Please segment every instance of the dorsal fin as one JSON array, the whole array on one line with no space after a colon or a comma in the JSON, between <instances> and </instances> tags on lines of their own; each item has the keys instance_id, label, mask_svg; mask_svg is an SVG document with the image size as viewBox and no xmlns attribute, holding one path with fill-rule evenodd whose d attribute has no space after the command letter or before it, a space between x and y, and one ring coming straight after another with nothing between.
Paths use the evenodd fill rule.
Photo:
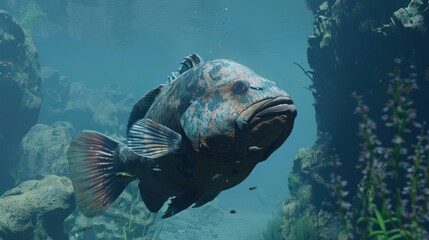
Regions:
<instances>
[{"instance_id":1,"label":"dorsal fin","mask_svg":"<svg viewBox=\"0 0 429 240\"><path fill-rule=\"evenodd\" d=\"M161 84L144 95L134 106L130 114L127 127L127 134L133 124L139 120L145 117L146 114L148 110L153 103L156 97L157 97L164 85Z\"/></svg>"},{"instance_id":2,"label":"dorsal fin","mask_svg":"<svg viewBox=\"0 0 429 240\"><path fill-rule=\"evenodd\" d=\"M182 62L181 62L177 72L172 72L170 77L169 75L168 78L168 83L172 83L173 82L182 74L192 68L193 68L204 61L203 60L198 54L194 53L183 58Z\"/></svg>"},{"instance_id":3,"label":"dorsal fin","mask_svg":"<svg viewBox=\"0 0 429 240\"><path fill-rule=\"evenodd\" d=\"M198 54L194 53L183 58L183 60L178 70L179 74L181 74L194 67L200 63L204 61L203 60Z\"/></svg>"}]
</instances>

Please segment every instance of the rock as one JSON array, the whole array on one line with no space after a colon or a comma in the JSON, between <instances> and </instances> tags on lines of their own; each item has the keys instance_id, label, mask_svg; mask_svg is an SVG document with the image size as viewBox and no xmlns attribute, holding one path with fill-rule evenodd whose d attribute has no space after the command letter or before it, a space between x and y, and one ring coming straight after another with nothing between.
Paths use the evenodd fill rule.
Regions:
<instances>
[{"instance_id":1,"label":"rock","mask_svg":"<svg viewBox=\"0 0 429 240\"><path fill-rule=\"evenodd\" d=\"M36 240L41 239L50 239L54 240L68 239L63 230L63 220L72 212L75 207L72 184L69 178L50 175L41 180L32 180L24 182L12 189L5 192L0 198L0 239L32 239Z\"/></svg>"},{"instance_id":2,"label":"rock","mask_svg":"<svg viewBox=\"0 0 429 240\"><path fill-rule=\"evenodd\" d=\"M108 134L125 134L126 130L126 125L128 121L129 114L136 101L132 94L125 94L121 92L117 84L113 84L101 89L95 90L91 90L85 87L83 83L75 83L70 85L69 98L63 110L62 109L61 119L66 119L71 122L77 130L88 129L96 130Z\"/></svg>"},{"instance_id":3,"label":"rock","mask_svg":"<svg viewBox=\"0 0 429 240\"><path fill-rule=\"evenodd\" d=\"M329 160L331 158L327 154L330 147L330 138L329 134L319 134L314 146L310 149L300 149L295 157L292 170L289 174L288 182L289 190L293 198L285 202L282 209L283 235L287 239L294 239L293 235L296 223L306 218L316 227L319 234L317 239L337 239L338 232L341 230L339 220L336 216L336 208L334 203L336 202L335 196L331 195L333 188L331 184L331 176L332 166Z\"/></svg>"},{"instance_id":4,"label":"rock","mask_svg":"<svg viewBox=\"0 0 429 240\"><path fill-rule=\"evenodd\" d=\"M389 96L385 94L390 79L388 74L395 69L401 71L401 78L417 74L417 84L420 89L429 89L429 69L429 43L428 25L429 21L429 1L425 0L374 1L354 0L307 0L308 5L314 14L314 34L308 38L309 45L307 50L308 62L312 69L311 86L315 100L315 107L318 130L317 141L311 149L304 150L298 154L292 171L289 176L289 188L293 197L284 206L284 225L292 224L305 215L319 226L320 235L318 239L330 239L345 238L344 234L338 234L340 230L335 214L338 209L336 196L331 195L334 191L331 185L331 176L334 172L347 182L344 191L350 193L345 197L347 202L352 202L356 188L362 177L362 171L355 169L358 164L362 141L357 134L359 118L354 112L356 100L351 97L352 92L362 95L365 102L375 112L369 112L369 116L379 124L380 116L373 113L383 109ZM416 90L410 97L413 101L412 108L417 110L419 123L429 119L429 108L427 108L427 90ZM388 131L378 127L375 131L379 139L385 142L390 142ZM335 169L328 163L335 158L342 164ZM292 230L286 227L284 236L289 236Z\"/></svg>"},{"instance_id":5,"label":"rock","mask_svg":"<svg viewBox=\"0 0 429 240\"><path fill-rule=\"evenodd\" d=\"M425 3L420 0L412 0L408 6L404 8L401 8L395 12L394 12L393 16L401 23L403 27L408 28L412 31L416 31L423 35L426 35L428 26L426 24L425 19L427 20L429 14L427 8L429 3ZM426 11L424 10L426 7Z\"/></svg>"},{"instance_id":6,"label":"rock","mask_svg":"<svg viewBox=\"0 0 429 240\"><path fill-rule=\"evenodd\" d=\"M387 99L385 93L389 79L387 74L394 69L394 59L399 57L402 61L401 69L406 77L410 72L409 65L415 65L414 71L419 76L425 76L429 68L427 57L429 53L429 35L427 31L427 24L429 20L428 2L419 0L405 1L365 1L338 0L334 1L325 1L317 11L315 9L314 34L309 37L308 60L310 66L314 72L312 86L316 94L315 108L319 131L329 133L332 137L332 154L338 154L341 159L348 159L348 164L343 164L344 172L351 173L355 172L354 167L358 161L360 140L357 135L358 116L353 113L356 106L355 100L350 95L354 91L360 94L364 94L365 102L374 109L382 109ZM425 104L427 97L424 91L419 91L413 98L420 117L424 119L429 119L429 113ZM429 82L420 77L417 84L422 89L429 87ZM356 185L360 178L359 174L351 174L350 179L354 178L352 185ZM317 4L317 0L309 0Z\"/></svg>"},{"instance_id":7,"label":"rock","mask_svg":"<svg viewBox=\"0 0 429 240\"><path fill-rule=\"evenodd\" d=\"M61 75L59 71L51 69L47 67L41 67L42 87L43 105L41 106L40 117L39 121L50 124L58 120L57 117L61 113L65 106L69 98L70 84L66 76Z\"/></svg>"},{"instance_id":8,"label":"rock","mask_svg":"<svg viewBox=\"0 0 429 240\"><path fill-rule=\"evenodd\" d=\"M306 0L307 5L308 9L313 10L311 11L315 12L319 9L323 8L323 7L328 5L328 1L322 0ZM330 2L332 2L331 0Z\"/></svg>"},{"instance_id":9,"label":"rock","mask_svg":"<svg viewBox=\"0 0 429 240\"><path fill-rule=\"evenodd\" d=\"M41 88L40 90L41 79L39 75L39 70L38 53L29 35L20 27L15 18L3 10L0 10L0 114L0 156L2 168L0 170L0 193L13 186L13 181L9 174L9 169L13 166L12 157L19 145L19 142L23 135L36 123L39 113L41 102Z\"/></svg>"},{"instance_id":10,"label":"rock","mask_svg":"<svg viewBox=\"0 0 429 240\"><path fill-rule=\"evenodd\" d=\"M125 134L126 125L128 121L129 114L136 100L132 94L122 92L118 84L112 84L104 88L95 90L87 88L82 82L74 83L69 83L66 77L62 75L57 71L44 67L42 70L44 103L41 110L42 117L39 122L46 124L51 124L56 121L65 121L70 122L77 131L88 129L102 132L106 134L114 134L121 135Z\"/></svg>"},{"instance_id":11,"label":"rock","mask_svg":"<svg viewBox=\"0 0 429 240\"><path fill-rule=\"evenodd\" d=\"M40 179L50 174L61 175L63 176L68 174L68 165L67 154L68 146L75 132L70 123L66 122L55 122L50 126L42 124L37 124L31 128L29 132L22 139L16 162L17 166L14 173L15 182L18 183L32 179Z\"/></svg>"},{"instance_id":12,"label":"rock","mask_svg":"<svg viewBox=\"0 0 429 240\"><path fill-rule=\"evenodd\" d=\"M329 2L329 8L323 11L315 11L315 33L309 37L308 62L314 71L313 82L313 87L317 95L315 107L318 123L318 131L330 133L332 143L331 154L337 154L339 158L347 162L343 164L340 170L346 176L350 186L356 186L362 177L359 171L355 171L360 151L360 140L357 134L357 127L359 119L354 113L356 102L350 95L353 91L363 95L366 104L375 110L382 109L387 101L386 91L389 80L388 73L393 71L395 58L401 59L401 70L405 76L415 72L419 77L417 83L420 89L428 89L429 83L423 79L429 68L427 57L429 53L429 35L427 31L427 24L429 20L428 2L419 0L405 1L363 1L338 0ZM412 97L414 102L413 107L418 111L420 119L429 119L429 112L426 105L428 95L423 91L416 91ZM409 65L414 65L414 69L410 69ZM377 121L379 116L374 116ZM353 188L349 192L355 192ZM328 35L330 40L326 41Z\"/></svg>"}]
</instances>

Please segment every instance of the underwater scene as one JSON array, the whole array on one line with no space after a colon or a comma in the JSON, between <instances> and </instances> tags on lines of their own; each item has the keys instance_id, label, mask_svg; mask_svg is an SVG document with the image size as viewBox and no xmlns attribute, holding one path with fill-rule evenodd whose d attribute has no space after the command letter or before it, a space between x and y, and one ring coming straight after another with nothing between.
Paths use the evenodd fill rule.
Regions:
<instances>
[{"instance_id":1,"label":"underwater scene","mask_svg":"<svg viewBox=\"0 0 429 240\"><path fill-rule=\"evenodd\" d=\"M429 0L301 0L297 1L191 0L168 1L164 0L0 0L0 240L65 240L295 240L400 239L429 240L429 68Z\"/></svg>"}]
</instances>

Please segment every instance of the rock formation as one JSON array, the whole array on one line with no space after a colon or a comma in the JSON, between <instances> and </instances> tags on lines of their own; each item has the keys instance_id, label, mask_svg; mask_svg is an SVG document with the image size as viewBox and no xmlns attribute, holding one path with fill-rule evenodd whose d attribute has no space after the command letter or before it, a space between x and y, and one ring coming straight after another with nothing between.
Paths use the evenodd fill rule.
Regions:
<instances>
[{"instance_id":1,"label":"rock formation","mask_svg":"<svg viewBox=\"0 0 429 240\"><path fill-rule=\"evenodd\" d=\"M67 152L69 144L75 132L70 123L66 122L56 122L51 125L37 124L30 129L30 130L23 138L15 161L16 167L13 172L16 183L20 183L26 180L36 179L40 179L48 175L54 174L61 176L68 176L68 167Z\"/></svg>"},{"instance_id":2,"label":"rock formation","mask_svg":"<svg viewBox=\"0 0 429 240\"><path fill-rule=\"evenodd\" d=\"M69 83L66 77L62 75L57 71L44 67L42 70L43 84L42 82L44 102L41 111L42 117L39 122L46 124L51 124L57 121L65 121L70 122L77 131L88 129L102 132L106 134L111 134L124 135L126 125L130 111L136 100L132 94L122 92L118 84L112 84L103 88L94 90L88 88L81 82L73 83Z\"/></svg>"},{"instance_id":3,"label":"rock formation","mask_svg":"<svg viewBox=\"0 0 429 240\"><path fill-rule=\"evenodd\" d=\"M0 169L0 193L13 186L14 182L8 171L12 164L13 157L21 139L31 127L37 122L41 103L41 88L40 90L41 79L39 75L39 69L38 54L30 37L19 25L14 17L0 9L0 164L3 166Z\"/></svg>"},{"instance_id":4,"label":"rock formation","mask_svg":"<svg viewBox=\"0 0 429 240\"><path fill-rule=\"evenodd\" d=\"M354 194L357 184L362 178L361 172L356 169L360 152L360 141L358 137L358 116L353 114L357 104L351 96L353 91L364 97L366 104L376 111L382 109L387 100L386 91L389 79L388 74L394 67L394 59L400 59L400 67L404 77L414 72L418 76L417 83L421 90L415 91L412 97L414 101L413 108L417 109L419 120L429 120L426 90L429 86L429 43L429 2L421 0L374 1L354 0L307 0L308 5L314 14L314 34L308 38L308 62L313 71L307 71L313 82L311 88L316 101L315 106L318 129L318 139L312 149L304 156L298 155L289 180L305 179L305 181L289 181L289 187L294 198L283 207L291 214L290 209L295 209L303 193L296 189L311 188L310 194L306 193L310 204L292 213L284 222L284 226L288 226L305 215L310 217L318 231L320 239L335 239L337 235L324 235L323 233L333 229L332 223L336 221L333 214L326 215L329 220L327 225L321 224L320 213L332 213L337 210L336 197L331 195L333 191L330 186L332 169L327 163L337 157L343 165L336 170L348 183L348 191ZM377 121L381 118L370 111L370 116ZM291 232L286 228L283 232L288 240ZM379 135L381 139L385 133L381 131ZM348 195L352 198L353 194Z\"/></svg>"},{"instance_id":5,"label":"rock formation","mask_svg":"<svg viewBox=\"0 0 429 240\"><path fill-rule=\"evenodd\" d=\"M72 184L69 178L50 175L39 181L35 180L25 181L16 187L5 192L0 198L0 239L41 239L54 240L69 239L63 230L63 221L75 208Z\"/></svg>"}]
</instances>

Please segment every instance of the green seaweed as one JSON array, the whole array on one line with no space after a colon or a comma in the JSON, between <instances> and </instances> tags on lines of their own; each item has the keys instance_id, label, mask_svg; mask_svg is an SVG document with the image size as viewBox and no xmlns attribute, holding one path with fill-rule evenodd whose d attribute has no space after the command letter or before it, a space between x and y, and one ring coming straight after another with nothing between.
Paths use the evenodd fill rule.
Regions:
<instances>
[{"instance_id":1,"label":"green seaweed","mask_svg":"<svg viewBox=\"0 0 429 240\"><path fill-rule=\"evenodd\" d=\"M123 240L129 240L136 239L136 235L140 235L142 240L157 240L163 227L163 220L161 220L159 229L155 227L156 221L156 214L151 213L148 211L143 213L143 215L140 215L138 219L135 219L134 211L138 204L142 204L139 198L139 193L136 191L133 195L131 192L131 198L126 197L130 203L128 213L128 217L127 215L128 220L127 224L123 225L122 232Z\"/></svg>"},{"instance_id":2,"label":"green seaweed","mask_svg":"<svg viewBox=\"0 0 429 240\"><path fill-rule=\"evenodd\" d=\"M280 217L275 216L273 219L269 220L267 224L267 228L263 233L263 240L282 240L283 238L281 234L281 221Z\"/></svg>"},{"instance_id":3,"label":"green seaweed","mask_svg":"<svg viewBox=\"0 0 429 240\"><path fill-rule=\"evenodd\" d=\"M288 176L288 185L291 195L296 196L300 186L302 183L303 182L299 175L294 172L290 172Z\"/></svg>"},{"instance_id":4,"label":"green seaweed","mask_svg":"<svg viewBox=\"0 0 429 240\"><path fill-rule=\"evenodd\" d=\"M293 236L295 240L315 240L317 239L317 235L314 224L311 221L308 217L302 217L296 224L293 232Z\"/></svg>"},{"instance_id":5,"label":"green seaweed","mask_svg":"<svg viewBox=\"0 0 429 240\"><path fill-rule=\"evenodd\" d=\"M22 7L19 14L18 21L21 25L29 31L32 32L35 28L35 27L39 25L47 15L41 8L32 1L25 5L27 6Z\"/></svg>"}]
</instances>

